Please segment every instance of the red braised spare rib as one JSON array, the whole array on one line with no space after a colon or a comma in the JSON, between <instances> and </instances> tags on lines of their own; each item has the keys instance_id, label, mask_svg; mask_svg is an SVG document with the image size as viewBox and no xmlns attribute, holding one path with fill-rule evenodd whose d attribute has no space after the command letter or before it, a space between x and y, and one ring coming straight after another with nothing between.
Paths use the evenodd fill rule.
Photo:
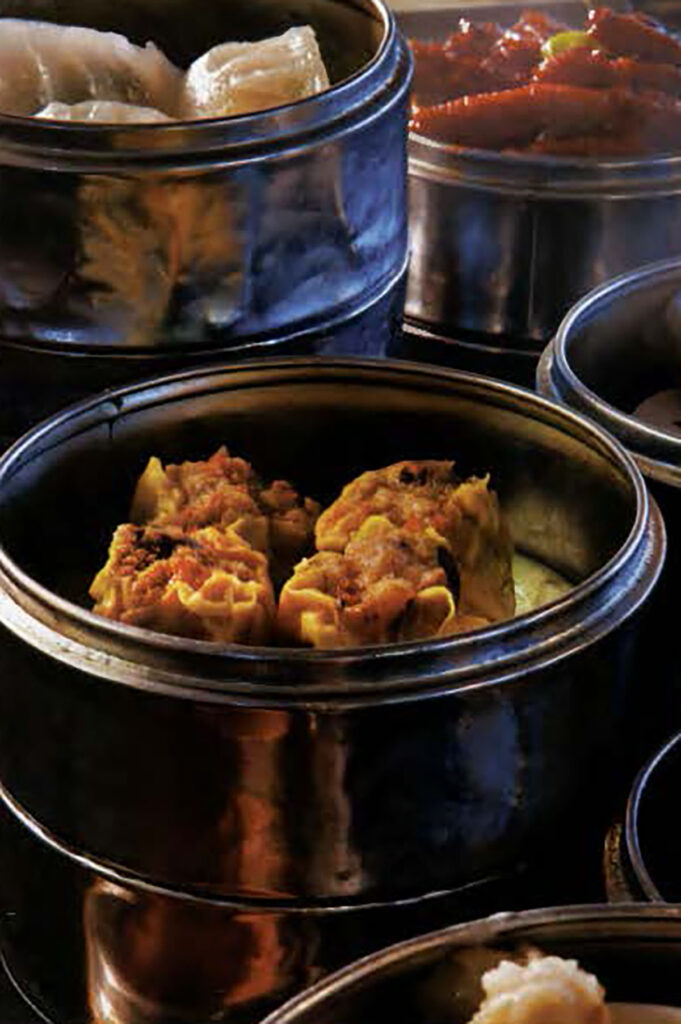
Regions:
<instances>
[{"instance_id":1,"label":"red braised spare rib","mask_svg":"<svg viewBox=\"0 0 681 1024\"><path fill-rule=\"evenodd\" d=\"M554 139L586 137L603 134L617 138L625 135L632 140L633 154L673 148L681 138L681 103L656 94L634 94L625 90L598 90L564 85L537 83L512 90L463 98L416 112L412 122L412 130L446 143L467 147L499 150L508 149L528 149L542 135Z\"/></svg>"},{"instance_id":2,"label":"red braised spare rib","mask_svg":"<svg viewBox=\"0 0 681 1024\"><path fill-rule=\"evenodd\" d=\"M630 88L636 91L658 91L674 96L681 96L681 69L668 64L640 63L633 59L623 57L611 59L603 53L583 47L575 47L543 62L534 75L534 81L597 88Z\"/></svg>"},{"instance_id":3,"label":"red braised spare rib","mask_svg":"<svg viewBox=\"0 0 681 1024\"><path fill-rule=\"evenodd\" d=\"M656 63L681 64L681 44L669 34L654 20L640 13L628 14L618 14L607 8L597 8L589 13L588 19L590 35L594 38L596 46L616 56L629 56Z\"/></svg>"},{"instance_id":4,"label":"red braised spare rib","mask_svg":"<svg viewBox=\"0 0 681 1024\"><path fill-rule=\"evenodd\" d=\"M527 82L541 59L543 43L552 36L566 30L567 26L540 12L523 12L520 19L500 36L482 63L482 70L494 80L497 90L513 87Z\"/></svg>"}]
</instances>

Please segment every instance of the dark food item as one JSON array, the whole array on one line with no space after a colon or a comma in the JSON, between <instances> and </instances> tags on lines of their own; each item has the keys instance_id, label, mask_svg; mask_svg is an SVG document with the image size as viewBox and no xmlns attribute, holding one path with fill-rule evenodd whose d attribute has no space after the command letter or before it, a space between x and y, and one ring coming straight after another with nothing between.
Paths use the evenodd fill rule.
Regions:
<instances>
[{"instance_id":1,"label":"dark food item","mask_svg":"<svg viewBox=\"0 0 681 1024\"><path fill-rule=\"evenodd\" d=\"M444 43L413 43L416 65L414 105L411 128L418 133L452 145L506 151L589 156L631 156L678 151L681 146L681 45L653 20L641 14L617 14L606 8L590 11L584 32L575 32L537 12L525 12L519 21L506 31L489 23L476 27L465 21Z\"/></svg>"}]
</instances>

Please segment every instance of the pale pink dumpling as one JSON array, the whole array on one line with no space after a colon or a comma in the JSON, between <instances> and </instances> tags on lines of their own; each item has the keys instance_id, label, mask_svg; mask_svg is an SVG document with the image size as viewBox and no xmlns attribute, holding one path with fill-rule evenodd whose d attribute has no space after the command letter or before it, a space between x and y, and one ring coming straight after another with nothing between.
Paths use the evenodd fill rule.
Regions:
<instances>
[{"instance_id":1,"label":"pale pink dumpling","mask_svg":"<svg viewBox=\"0 0 681 1024\"><path fill-rule=\"evenodd\" d=\"M195 61L186 72L181 104L181 116L187 119L222 117L258 111L294 102L316 94L329 87L329 81L313 29L307 25L290 29L279 36L255 42L232 42L216 46Z\"/></svg>"}]
</instances>

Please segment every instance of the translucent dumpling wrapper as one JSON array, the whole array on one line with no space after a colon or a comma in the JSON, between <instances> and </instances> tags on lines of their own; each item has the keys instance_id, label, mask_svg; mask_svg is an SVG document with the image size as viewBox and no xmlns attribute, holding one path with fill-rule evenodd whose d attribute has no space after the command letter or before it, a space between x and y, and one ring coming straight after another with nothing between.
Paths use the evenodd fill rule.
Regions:
<instances>
[{"instance_id":1,"label":"translucent dumpling wrapper","mask_svg":"<svg viewBox=\"0 0 681 1024\"><path fill-rule=\"evenodd\" d=\"M52 102L36 114L37 118L74 122L113 123L144 123L167 122L173 120L168 115L154 108L106 100L88 100L75 104L68 104L57 101Z\"/></svg>"},{"instance_id":2,"label":"translucent dumpling wrapper","mask_svg":"<svg viewBox=\"0 0 681 1024\"><path fill-rule=\"evenodd\" d=\"M221 117L253 112L294 102L316 94L329 87L329 81L313 29L309 26L293 27L279 36L255 42L232 42L216 46L192 63L186 74L181 103L181 116L187 119Z\"/></svg>"},{"instance_id":3,"label":"translucent dumpling wrapper","mask_svg":"<svg viewBox=\"0 0 681 1024\"><path fill-rule=\"evenodd\" d=\"M337 500L319 516L316 527L317 549L344 552L353 536L369 515L384 516L392 523L415 532L434 531L448 551L459 577L459 584L455 596L460 614L476 616L495 622L512 617L515 609L514 583L512 573L512 542L502 517L497 497L489 487L489 478L472 478L463 482L455 475L453 462L427 460L400 462L381 469L365 472L345 487Z\"/></svg>"},{"instance_id":4,"label":"translucent dumpling wrapper","mask_svg":"<svg viewBox=\"0 0 681 1024\"><path fill-rule=\"evenodd\" d=\"M122 35L88 28L19 19L0 19L0 111L7 114L33 115L55 101L71 104L100 99L154 108L171 115L176 113L182 75L154 44L149 42L143 47L135 45Z\"/></svg>"},{"instance_id":5,"label":"translucent dumpling wrapper","mask_svg":"<svg viewBox=\"0 0 681 1024\"><path fill-rule=\"evenodd\" d=\"M611 1024L611 1017L605 1001L605 993L597 978L579 967L577 961L533 953L525 965L505 960L482 976L482 984L485 997L478 1011L469 1024L548 1024Z\"/></svg>"},{"instance_id":6,"label":"translucent dumpling wrapper","mask_svg":"<svg viewBox=\"0 0 681 1024\"><path fill-rule=\"evenodd\" d=\"M442 556L448 554L439 537L432 532L416 533L395 526L383 516L370 516L351 538L344 553L324 551L302 561L280 594L277 623L278 634L285 641L321 648L358 646L445 636L487 625L485 619L458 615L452 588Z\"/></svg>"},{"instance_id":7,"label":"translucent dumpling wrapper","mask_svg":"<svg viewBox=\"0 0 681 1024\"><path fill-rule=\"evenodd\" d=\"M315 523L320 510L316 501L300 496L289 482L278 480L266 485L247 461L231 455L223 446L207 460L164 465L152 456L138 483L132 503L131 517L135 522L177 526L187 532L206 526L228 527L256 549L270 556L273 577L279 581L286 577L300 557L312 547Z\"/></svg>"},{"instance_id":8,"label":"translucent dumpling wrapper","mask_svg":"<svg viewBox=\"0 0 681 1024\"><path fill-rule=\"evenodd\" d=\"M199 530L189 536L178 530L136 526L128 523L116 529L105 565L96 576L90 589L95 613L127 624L188 638L246 644L266 643L270 638L275 612L274 597L265 555L254 550L233 532L207 528Z\"/></svg>"}]
</instances>

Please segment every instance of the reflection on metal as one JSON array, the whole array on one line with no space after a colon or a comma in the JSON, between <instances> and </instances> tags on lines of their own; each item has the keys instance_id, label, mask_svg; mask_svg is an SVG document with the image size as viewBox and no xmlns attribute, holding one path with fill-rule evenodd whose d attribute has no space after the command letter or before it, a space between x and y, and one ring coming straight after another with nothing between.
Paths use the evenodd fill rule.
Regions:
<instances>
[{"instance_id":1,"label":"reflection on metal","mask_svg":"<svg viewBox=\"0 0 681 1024\"><path fill-rule=\"evenodd\" d=\"M351 965L298 996L266 1018L263 1024L347 1024L371 1024L378 1019L442 1021L468 1019L480 1001L480 974L505 955L524 952L531 945L546 953L577 959L583 968L596 974L606 986L608 1001L678 1006L678 975L681 958L681 908L629 904L614 907L595 905L501 914L458 926L380 951L362 962Z\"/></svg>"},{"instance_id":2,"label":"reflection on metal","mask_svg":"<svg viewBox=\"0 0 681 1024\"><path fill-rule=\"evenodd\" d=\"M238 1006L252 1016L321 972L397 937L434 927L447 902L461 915L462 887L508 874L538 849L608 821L623 732L643 634L638 627L665 558L664 528L632 459L587 420L501 382L402 363L296 359L196 370L96 398L34 430L0 462L0 787L35 848L80 873L63 913L70 921L84 899L86 938L76 932L71 961L80 967L87 942L92 1005L127 1024L154 1017L153 1003L195 1022ZM563 572L575 585L565 597L524 617L446 640L332 652L214 645L156 634L93 615L79 604L138 471L152 453L170 462L207 453L222 443L251 459L264 475L294 480L301 490L325 502L362 468L387 464L406 454L455 459L463 475L490 470L519 549ZM19 879L7 898L19 904L17 928L36 935L25 893L38 883L18 856L5 877ZM32 973L43 980L42 960Z\"/></svg>"}]
</instances>

